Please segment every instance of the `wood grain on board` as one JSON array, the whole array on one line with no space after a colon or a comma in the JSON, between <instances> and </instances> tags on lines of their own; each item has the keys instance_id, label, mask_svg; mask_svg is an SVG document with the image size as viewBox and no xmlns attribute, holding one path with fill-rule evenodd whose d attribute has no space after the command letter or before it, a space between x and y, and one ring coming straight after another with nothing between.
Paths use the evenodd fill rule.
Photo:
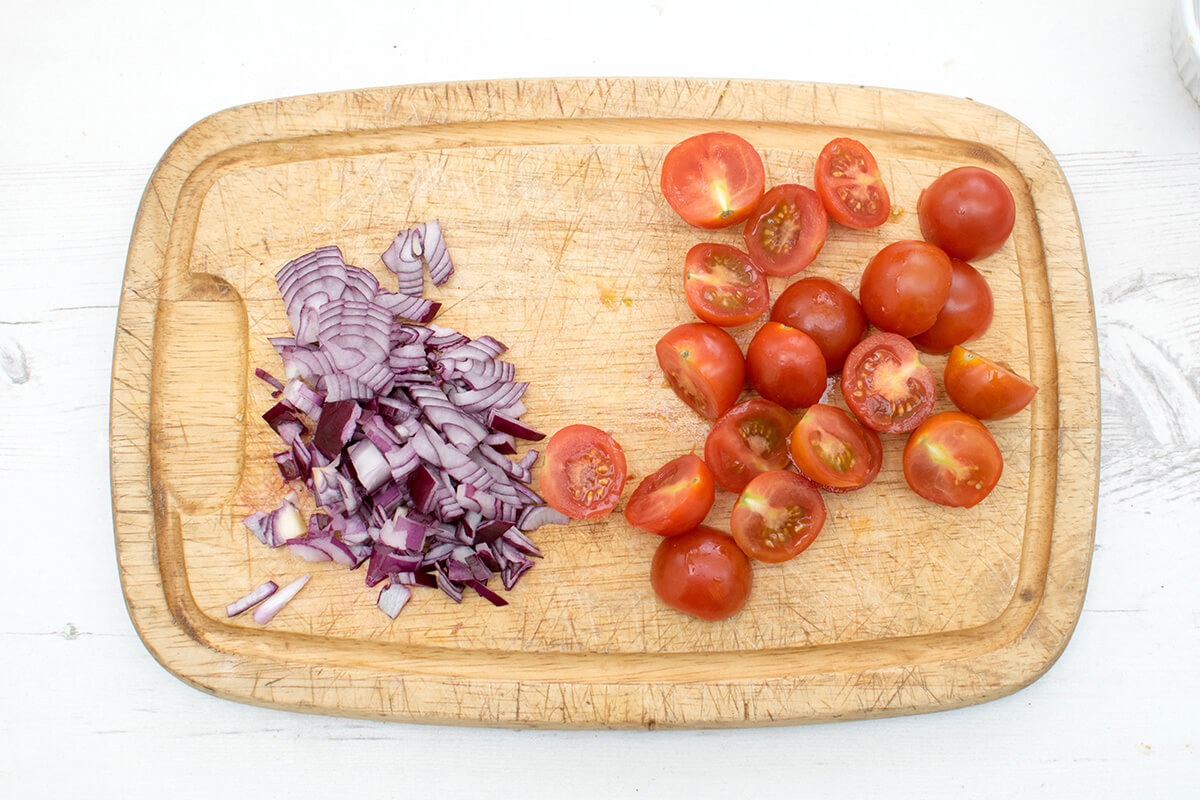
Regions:
<instances>
[{"instance_id":1,"label":"wood grain on board","mask_svg":"<svg viewBox=\"0 0 1200 800\"><path fill-rule=\"evenodd\" d=\"M604 79L520 81L401 87L292 98L223 111L193 126L169 149L147 186L131 241L115 346L111 435L114 514L122 582L132 619L154 657L183 680L222 697L304 711L408 720L523 726L585 727L760 725L913 713L954 707L1002 696L1038 678L1062 651L1078 617L1088 576L1095 514L1100 419L1096 339L1087 267L1072 197L1055 159L1031 131L1000 111L959 99L876 89L780 82ZM277 440L259 416L272 402L253 368L279 369L266 337L289 331L272 274L294 256L328 243L390 285L378 256L401 227L440 218L458 271L448 285L426 293L445 301L440 323L507 342L519 380L529 381L527 422L548 432L577 421L608 429L625 447L633 485L668 459L701 446L708 427L664 386L652 345L670 327L692 319L681 290L683 254L699 240L738 242L740 232L692 230L671 213L658 190L659 166L672 143L714 127L738 132L760 148L770 182L810 183L815 154L834 135L853 135L875 153L897 209L892 221L869 233L831 226L824 250L806 273L832 277L856 292L862 265L888 241L919 237L914 204L921 188L950 167L978 163L1003 177L1017 199L1017 225L1002 251L977 263L995 294L995 321L973 348L1029 376L1041 389L1028 411L990 426L1007 459L999 488L974 510L943 510L910 493L899 468L903 437L886 437L881 476L867 491L828 497L829 521L813 547L786 565L756 565L754 590L747 608L723 624L696 621L662 606L648 586L649 561L658 539L630 529L621 516L535 532L545 557L497 610L475 597L458 606L437 592L420 592L394 623L378 612L360 571L304 562L261 546L240 522L248 512L275 506L284 490L270 455ZM267 627L224 617L224 605L267 578L282 581L312 571L310 585ZM724 528L734 497L722 492L708 521ZM755 330L752 324L734 332L743 346ZM939 377L945 357L924 357ZM773 278L773 297L789 282Z\"/></svg>"}]
</instances>

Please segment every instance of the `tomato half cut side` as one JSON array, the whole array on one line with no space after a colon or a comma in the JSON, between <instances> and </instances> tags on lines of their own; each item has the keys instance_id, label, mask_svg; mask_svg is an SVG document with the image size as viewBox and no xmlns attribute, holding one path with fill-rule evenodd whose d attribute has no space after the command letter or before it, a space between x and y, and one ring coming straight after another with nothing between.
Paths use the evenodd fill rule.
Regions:
<instances>
[{"instance_id":1,"label":"tomato half cut side","mask_svg":"<svg viewBox=\"0 0 1200 800\"><path fill-rule=\"evenodd\" d=\"M840 371L850 350L862 339L868 328L868 321L857 299L843 286L826 278L813 276L801 279L790 285L780 294L771 311L770 319L804 332L813 339L822 352L829 372Z\"/></svg>"},{"instance_id":2,"label":"tomato half cut side","mask_svg":"<svg viewBox=\"0 0 1200 800\"><path fill-rule=\"evenodd\" d=\"M727 619L737 613L747 602L753 583L753 571L750 561L730 535L712 528L702 526L685 533L664 539L657 548L651 564L651 585L655 592L668 606L698 618L711 621Z\"/></svg>"},{"instance_id":3,"label":"tomato half cut side","mask_svg":"<svg viewBox=\"0 0 1200 800\"><path fill-rule=\"evenodd\" d=\"M731 531L740 548L751 558L768 563L780 563L791 559L811 545L822 529L826 516L826 507L818 489L806 478L790 471L781 470L764 473L752 480L741 493L731 514Z\"/></svg>"},{"instance_id":4,"label":"tomato half cut side","mask_svg":"<svg viewBox=\"0 0 1200 800\"><path fill-rule=\"evenodd\" d=\"M911 431L929 417L936 397L934 377L928 367L920 362L916 349L907 339L892 333L878 333L866 338L850 352L843 370L841 388L846 404L863 425L878 432L903 433Z\"/></svg>"},{"instance_id":5,"label":"tomato half cut side","mask_svg":"<svg viewBox=\"0 0 1200 800\"><path fill-rule=\"evenodd\" d=\"M846 411L830 405L818 404L808 409L800 418L789 437L789 452L798 470L821 488L839 493L861 489L871 483L878 475L882 462L882 445L876 432L863 426Z\"/></svg>"},{"instance_id":6,"label":"tomato half cut side","mask_svg":"<svg viewBox=\"0 0 1200 800\"><path fill-rule=\"evenodd\" d=\"M815 170L815 182L816 190L829 216L842 225L858 229L876 228L886 222L892 209L888 192L881 178L878 165L873 155L861 142L847 138L837 138L826 144L817 158Z\"/></svg>"},{"instance_id":7,"label":"tomato half cut side","mask_svg":"<svg viewBox=\"0 0 1200 800\"><path fill-rule=\"evenodd\" d=\"M763 195L746 224L743 235L752 262L768 275L787 277L798 273L811 263L823 247L827 232L827 215L819 198L813 190L796 184L782 184L772 188Z\"/></svg>"},{"instance_id":8,"label":"tomato half cut side","mask_svg":"<svg viewBox=\"0 0 1200 800\"><path fill-rule=\"evenodd\" d=\"M795 423L795 418L788 410L777 404L761 398L752 398L736 405L720 418L710 431L705 442L704 459L719 486L733 492L741 492L754 477L765 472L787 468L788 461L787 438Z\"/></svg>"},{"instance_id":9,"label":"tomato half cut side","mask_svg":"<svg viewBox=\"0 0 1200 800\"><path fill-rule=\"evenodd\" d=\"M933 415L912 432L903 452L903 471L909 486L921 497L941 505L970 508L985 499L997 485L1003 469L1002 453L985 425L970 415L954 411Z\"/></svg>"},{"instance_id":10,"label":"tomato half cut side","mask_svg":"<svg viewBox=\"0 0 1200 800\"><path fill-rule=\"evenodd\" d=\"M672 536L688 531L701 523L710 510L715 498L715 489L712 473L700 458L693 454L686 454L670 461L640 482L625 506L625 516L630 525L644 531L663 536Z\"/></svg>"},{"instance_id":11,"label":"tomato half cut side","mask_svg":"<svg viewBox=\"0 0 1200 800\"><path fill-rule=\"evenodd\" d=\"M769 321L760 328L751 341L746 352L746 371L749 382L763 397L789 409L807 408L820 400L826 388L827 371L824 356L815 341L804 332L778 322Z\"/></svg>"},{"instance_id":12,"label":"tomato half cut side","mask_svg":"<svg viewBox=\"0 0 1200 800\"><path fill-rule=\"evenodd\" d=\"M714 420L734 405L744 386L745 380L745 361L737 342L723 329L708 323L687 323L670 330L656 345L656 356L669 384L678 397L703 417Z\"/></svg>"},{"instance_id":13,"label":"tomato half cut side","mask_svg":"<svg viewBox=\"0 0 1200 800\"><path fill-rule=\"evenodd\" d=\"M952 280L949 294L932 327L912 338L913 343L923 351L936 354L948 353L955 346L982 336L987 331L993 317L993 297L986 279L971 264L952 258Z\"/></svg>"},{"instance_id":14,"label":"tomato half cut side","mask_svg":"<svg viewBox=\"0 0 1200 800\"><path fill-rule=\"evenodd\" d=\"M751 263L749 256L728 245L713 243L700 243L690 249L685 260L685 294L688 305L698 317L706 322L724 327L731 327L746 324L763 315L770 306L769 291L765 275Z\"/></svg>"},{"instance_id":15,"label":"tomato half cut side","mask_svg":"<svg viewBox=\"0 0 1200 800\"><path fill-rule=\"evenodd\" d=\"M944 372L944 382L947 395L959 409L981 420L997 420L1011 417L1029 405L1039 388L1019 375L962 347L956 346L952 350Z\"/></svg>"},{"instance_id":16,"label":"tomato half cut side","mask_svg":"<svg viewBox=\"0 0 1200 800\"><path fill-rule=\"evenodd\" d=\"M918 216L922 235L927 241L940 247L951 257L966 261L973 261L990 255L1001 248L1013 229L1015 221L1015 203L1011 190L995 173L980 167L968 166L954 169L940 176L922 192L918 199Z\"/></svg>"},{"instance_id":17,"label":"tomato half cut side","mask_svg":"<svg viewBox=\"0 0 1200 800\"><path fill-rule=\"evenodd\" d=\"M890 243L874 256L863 271L859 295L863 310L872 324L885 331L909 337L919 334L933 326L950 293L953 275L951 259L938 248L925 242L908 240Z\"/></svg>"},{"instance_id":18,"label":"tomato half cut side","mask_svg":"<svg viewBox=\"0 0 1200 800\"><path fill-rule=\"evenodd\" d=\"M765 189L765 172L760 155L752 145L740 136L726 132L710 132L691 137L674 146L664 158L660 181L661 190L668 204L690 225L707 229L717 229L737 224L747 219L754 210Z\"/></svg>"},{"instance_id":19,"label":"tomato half cut side","mask_svg":"<svg viewBox=\"0 0 1200 800\"><path fill-rule=\"evenodd\" d=\"M618 503L626 480L627 467L623 449L609 434L593 426L577 424L562 428L553 435L547 444L540 479L540 487L543 497L551 507L574 519L589 519L608 515Z\"/></svg>"}]
</instances>

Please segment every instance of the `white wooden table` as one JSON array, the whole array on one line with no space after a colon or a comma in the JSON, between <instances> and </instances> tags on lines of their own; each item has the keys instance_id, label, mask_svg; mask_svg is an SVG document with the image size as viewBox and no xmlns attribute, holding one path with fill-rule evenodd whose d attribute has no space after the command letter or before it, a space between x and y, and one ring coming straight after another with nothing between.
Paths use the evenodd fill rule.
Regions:
<instances>
[{"instance_id":1,"label":"white wooden table","mask_svg":"<svg viewBox=\"0 0 1200 800\"><path fill-rule=\"evenodd\" d=\"M100 797L346 796L415 790L541 797L694 796L1095 797L1200 796L1200 368L1200 110L1178 80L1167 46L1170 0L1010 0L1004 3L830 3L824 8L672 2L542 3L528 6L441 3L283 4L277 8L246 2L86 4L10 3L0 32L0 477L6 547L0 563L0 797L59 797L71 792ZM1014 115L1034 129L1057 155L1076 194L1091 269L1102 356L1103 453L1099 516L1090 588L1077 631L1057 665L1032 686L998 702L926 716L802 727L700 732L533 732L373 723L260 709L208 697L171 677L145 651L125 614L113 552L107 438L110 365L119 289L133 215L155 161L178 133L209 112L251 100L364 86L486 78L578 75L673 75L770 78L878 85L971 97Z\"/></svg>"}]
</instances>

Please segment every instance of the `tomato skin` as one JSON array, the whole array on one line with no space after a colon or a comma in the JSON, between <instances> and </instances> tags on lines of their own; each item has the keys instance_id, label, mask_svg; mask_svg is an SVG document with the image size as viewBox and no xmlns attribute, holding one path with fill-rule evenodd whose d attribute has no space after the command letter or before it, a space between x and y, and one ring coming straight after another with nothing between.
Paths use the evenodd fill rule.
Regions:
<instances>
[{"instance_id":1,"label":"tomato skin","mask_svg":"<svg viewBox=\"0 0 1200 800\"><path fill-rule=\"evenodd\" d=\"M713 243L700 243L690 249L685 260L685 294L688 305L699 318L706 322L724 327L743 325L763 315L770 306L769 290L765 276L750 260L749 256L728 245Z\"/></svg>"},{"instance_id":2,"label":"tomato skin","mask_svg":"<svg viewBox=\"0 0 1200 800\"><path fill-rule=\"evenodd\" d=\"M798 273L811 263L823 247L828 227L827 215L820 199L812 189L795 184L783 184L773 187L764 194L747 221L743 234L747 250L753 263L768 275L787 277Z\"/></svg>"},{"instance_id":3,"label":"tomato skin","mask_svg":"<svg viewBox=\"0 0 1200 800\"><path fill-rule=\"evenodd\" d=\"M944 371L944 382L947 395L959 409L981 420L997 420L1011 417L1029 405L1038 390L1036 386L1019 375L957 345L952 350Z\"/></svg>"},{"instance_id":4,"label":"tomato skin","mask_svg":"<svg viewBox=\"0 0 1200 800\"><path fill-rule=\"evenodd\" d=\"M865 145L858 141L847 138L837 138L826 144L818 156L815 168L815 187L829 216L842 225L858 229L868 229L880 226L889 218L891 207L888 191L881 178L877 162Z\"/></svg>"},{"instance_id":5,"label":"tomato skin","mask_svg":"<svg viewBox=\"0 0 1200 800\"><path fill-rule=\"evenodd\" d=\"M948 353L955 346L982 336L990 325L993 315L993 298L986 279L972 266L961 260L952 259L953 274L950 292L932 327L912 338L913 343L923 351L936 354Z\"/></svg>"},{"instance_id":6,"label":"tomato skin","mask_svg":"<svg viewBox=\"0 0 1200 800\"><path fill-rule=\"evenodd\" d=\"M795 423L795 417L780 405L761 398L752 398L733 407L717 421L706 438L704 459L718 485L731 492L741 492L754 477L768 471L784 469L788 463L787 438Z\"/></svg>"},{"instance_id":7,"label":"tomato skin","mask_svg":"<svg viewBox=\"0 0 1200 800\"><path fill-rule=\"evenodd\" d=\"M951 257L966 261L981 259L999 250L1010 235L1015 223L1015 203L1012 193L1002 180L989 170L978 167L960 167L941 175L922 192L918 200L918 215L922 235L927 241L940 247Z\"/></svg>"},{"instance_id":8,"label":"tomato skin","mask_svg":"<svg viewBox=\"0 0 1200 800\"><path fill-rule=\"evenodd\" d=\"M765 186L765 172L760 155L751 144L741 137L728 132L710 132L688 138L671 149L664 159L659 185L667 202L689 225L706 229L719 229L740 223L749 217L763 193Z\"/></svg>"},{"instance_id":9,"label":"tomato skin","mask_svg":"<svg viewBox=\"0 0 1200 800\"><path fill-rule=\"evenodd\" d=\"M882 463L882 445L876 432L863 426L847 412L831 405L817 404L808 409L800 418L789 437L789 451L793 463L800 472L822 489L841 493L864 488L877 477Z\"/></svg>"},{"instance_id":10,"label":"tomato skin","mask_svg":"<svg viewBox=\"0 0 1200 800\"><path fill-rule=\"evenodd\" d=\"M662 467L641 481L627 502L624 513L629 524L644 531L662 536L673 536L687 531L699 525L708 513L715 499L715 489L712 473L700 458L692 454L686 454L670 461Z\"/></svg>"},{"instance_id":11,"label":"tomato skin","mask_svg":"<svg viewBox=\"0 0 1200 800\"><path fill-rule=\"evenodd\" d=\"M753 582L753 571L750 561L731 536L713 528L701 526L683 534L666 538L659 544L651 563L651 585L658 596L669 606L692 616L711 621L725 620L735 614L746 604Z\"/></svg>"},{"instance_id":12,"label":"tomato skin","mask_svg":"<svg viewBox=\"0 0 1200 800\"><path fill-rule=\"evenodd\" d=\"M757 332L748 346L746 354L747 376L751 384L763 397L789 409L806 408L820 401L826 387L826 364L820 348L807 334L778 322L767 322Z\"/></svg>"},{"instance_id":13,"label":"tomato skin","mask_svg":"<svg viewBox=\"0 0 1200 800\"><path fill-rule=\"evenodd\" d=\"M997 485L1003 469L1003 458L1000 450L986 427L971 415L949 410L933 416L911 433L903 453L903 469L906 480L913 491L924 498L941 505L970 508L982 501Z\"/></svg>"},{"instance_id":14,"label":"tomato skin","mask_svg":"<svg viewBox=\"0 0 1200 800\"><path fill-rule=\"evenodd\" d=\"M576 424L564 427L555 433L547 443L540 481L542 496L551 507L574 519L590 519L604 516L611 512L620 499L627 473L627 466L622 448L609 434L592 426Z\"/></svg>"},{"instance_id":15,"label":"tomato skin","mask_svg":"<svg viewBox=\"0 0 1200 800\"><path fill-rule=\"evenodd\" d=\"M950 258L938 248L925 242L908 240L889 244L872 258L862 275L860 290L861 305L871 323L882 330L906 337L918 335L933 326L950 293L953 271Z\"/></svg>"},{"instance_id":16,"label":"tomato skin","mask_svg":"<svg viewBox=\"0 0 1200 800\"><path fill-rule=\"evenodd\" d=\"M903 433L911 431L929 417L936 397L935 382L932 373L919 359L915 346L901 336L885 332L872 335L860 342L848 356L843 372L841 387L846 404L863 425L878 432Z\"/></svg>"},{"instance_id":17,"label":"tomato skin","mask_svg":"<svg viewBox=\"0 0 1200 800\"><path fill-rule=\"evenodd\" d=\"M669 331L656 345L657 360L674 392L688 405L705 418L714 420L734 405L744 386L745 380L745 364L743 355L735 340L724 330L708 323L685 323Z\"/></svg>"},{"instance_id":18,"label":"tomato skin","mask_svg":"<svg viewBox=\"0 0 1200 800\"><path fill-rule=\"evenodd\" d=\"M731 531L738 545L750 558L768 563L781 563L795 557L814 541L822 528L826 517L826 508L819 491L807 478L789 471L780 470L765 473L752 480L741 493L731 514Z\"/></svg>"},{"instance_id":19,"label":"tomato skin","mask_svg":"<svg viewBox=\"0 0 1200 800\"><path fill-rule=\"evenodd\" d=\"M836 372L842 368L847 354L862 338L868 328L868 321L857 299L840 284L822 277L807 277L792 284L778 297L772 309L770 319L797 329L809 335L821 350L828 372Z\"/></svg>"}]
</instances>

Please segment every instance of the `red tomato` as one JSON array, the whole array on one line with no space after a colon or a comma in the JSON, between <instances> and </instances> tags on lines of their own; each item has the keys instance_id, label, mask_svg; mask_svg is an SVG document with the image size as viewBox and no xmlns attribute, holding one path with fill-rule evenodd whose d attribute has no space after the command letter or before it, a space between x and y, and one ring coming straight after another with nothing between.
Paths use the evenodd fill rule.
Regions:
<instances>
[{"instance_id":1,"label":"red tomato","mask_svg":"<svg viewBox=\"0 0 1200 800\"><path fill-rule=\"evenodd\" d=\"M997 420L1012 416L1026 407L1032 400L1039 388L1022 377L957 345L952 350L944 372L944 381L947 395L956 406L967 413L984 420Z\"/></svg>"},{"instance_id":2,"label":"red tomato","mask_svg":"<svg viewBox=\"0 0 1200 800\"><path fill-rule=\"evenodd\" d=\"M735 403L744 386L745 376L745 362L741 351L733 337L720 328L707 323L687 323L672 329L656 345L657 359L671 387L681 399L703 417L715 420Z\"/></svg>"},{"instance_id":3,"label":"red tomato","mask_svg":"<svg viewBox=\"0 0 1200 800\"><path fill-rule=\"evenodd\" d=\"M711 229L723 228L744 221L753 211L765 188L765 173L761 158L753 146L743 138L727 132L712 132L691 137L673 147L664 158L661 176L662 193L670 206L688 223L696 227Z\"/></svg>"},{"instance_id":4,"label":"red tomato","mask_svg":"<svg viewBox=\"0 0 1200 800\"><path fill-rule=\"evenodd\" d=\"M704 459L718 485L732 492L739 492L757 475L773 470L783 469L788 465L787 438L795 423L793 415L778 404L759 398L752 398L731 409L717 421L706 438Z\"/></svg>"},{"instance_id":5,"label":"red tomato","mask_svg":"<svg viewBox=\"0 0 1200 800\"><path fill-rule=\"evenodd\" d=\"M789 438L789 449L793 462L800 471L820 487L834 492L845 492L863 488L877 477L882 461L882 446L877 432L864 427L847 412L831 405L817 404L808 409L798 421Z\"/></svg>"},{"instance_id":6,"label":"red tomato","mask_svg":"<svg viewBox=\"0 0 1200 800\"><path fill-rule=\"evenodd\" d=\"M970 508L983 500L998 483L1003 467L1001 451L984 425L972 416L959 412L951 411L933 415L912 432L903 452L903 470L907 482L918 495L941 505Z\"/></svg>"},{"instance_id":7,"label":"red tomato","mask_svg":"<svg viewBox=\"0 0 1200 800\"><path fill-rule=\"evenodd\" d=\"M933 326L912 338L913 343L924 352L940 354L947 353L956 345L982 336L988 328L993 316L993 298L986 279L975 269L964 261L952 259L953 274L949 297L939 313Z\"/></svg>"},{"instance_id":8,"label":"red tomato","mask_svg":"<svg viewBox=\"0 0 1200 800\"><path fill-rule=\"evenodd\" d=\"M746 604L752 585L752 568L749 560L730 535L709 527L698 527L686 533L664 539L657 548L651 567L651 584L657 595L668 605L687 614L710 621L723 620L733 615Z\"/></svg>"},{"instance_id":9,"label":"red tomato","mask_svg":"<svg viewBox=\"0 0 1200 800\"><path fill-rule=\"evenodd\" d=\"M813 190L794 184L784 184L773 187L763 195L746 224L743 235L750 258L765 273L776 276L790 276L799 272L812 262L823 246L827 231L827 216L819 198Z\"/></svg>"},{"instance_id":10,"label":"red tomato","mask_svg":"<svg viewBox=\"0 0 1200 800\"><path fill-rule=\"evenodd\" d=\"M888 433L904 433L912 430L929 417L935 398L935 383L931 371L920 362L916 349L908 340L895 334L879 333L868 337L853 349L847 358L841 385L844 399L851 410L866 427Z\"/></svg>"},{"instance_id":11,"label":"red tomato","mask_svg":"<svg viewBox=\"0 0 1200 800\"><path fill-rule=\"evenodd\" d=\"M880 329L906 337L914 336L932 327L949 296L953 272L950 258L935 246L920 241L899 241L886 246L872 258L862 275L859 299L870 322Z\"/></svg>"},{"instance_id":12,"label":"red tomato","mask_svg":"<svg viewBox=\"0 0 1200 800\"><path fill-rule=\"evenodd\" d=\"M589 425L571 425L558 430L547 443L540 481L542 496L550 506L568 516L577 519L587 519L608 515L618 503L625 483L627 467L622 448L609 434Z\"/></svg>"},{"instance_id":13,"label":"red tomato","mask_svg":"<svg viewBox=\"0 0 1200 800\"><path fill-rule=\"evenodd\" d=\"M826 144L817 158L815 172L815 187L830 218L846 226L862 230L877 227L888 219L891 207L888 192L881 179L877 162L868 149L860 142L847 138L837 138Z\"/></svg>"},{"instance_id":14,"label":"red tomato","mask_svg":"<svg viewBox=\"0 0 1200 800\"><path fill-rule=\"evenodd\" d=\"M631 525L642 530L664 536L670 536L685 532L699 525L708 513L714 501L715 489L712 474L702 460L692 453L675 458L640 482L625 507L625 517Z\"/></svg>"},{"instance_id":15,"label":"red tomato","mask_svg":"<svg viewBox=\"0 0 1200 800\"><path fill-rule=\"evenodd\" d=\"M1012 231L1015 220L1015 203L1011 191L997 175L981 167L960 167L942 175L922 192L918 200L918 216L923 238L940 247L951 257L970 262L985 257L1000 249Z\"/></svg>"},{"instance_id":16,"label":"red tomato","mask_svg":"<svg viewBox=\"0 0 1200 800\"><path fill-rule=\"evenodd\" d=\"M726 327L745 324L761 316L769 307L769 293L765 275L753 265L747 255L728 245L712 243L696 244L688 253L685 262L685 291L688 304L695 314L706 322Z\"/></svg>"},{"instance_id":17,"label":"red tomato","mask_svg":"<svg viewBox=\"0 0 1200 800\"><path fill-rule=\"evenodd\" d=\"M747 376L751 384L763 397L789 409L805 408L818 402L826 389L826 364L820 348L806 333L777 322L767 322L757 332L748 346L746 354Z\"/></svg>"},{"instance_id":18,"label":"red tomato","mask_svg":"<svg viewBox=\"0 0 1200 800\"><path fill-rule=\"evenodd\" d=\"M807 478L786 470L763 473L749 483L736 501L731 518L731 530L738 545L750 558L769 563L779 563L795 557L814 541L825 522L826 508L820 493Z\"/></svg>"},{"instance_id":19,"label":"red tomato","mask_svg":"<svg viewBox=\"0 0 1200 800\"><path fill-rule=\"evenodd\" d=\"M821 350L828 371L835 372L842 368L847 354L862 338L868 328L868 321L859 303L850 292L836 282L820 277L808 277L795 282L784 291L775 302L770 318L808 334Z\"/></svg>"}]
</instances>

